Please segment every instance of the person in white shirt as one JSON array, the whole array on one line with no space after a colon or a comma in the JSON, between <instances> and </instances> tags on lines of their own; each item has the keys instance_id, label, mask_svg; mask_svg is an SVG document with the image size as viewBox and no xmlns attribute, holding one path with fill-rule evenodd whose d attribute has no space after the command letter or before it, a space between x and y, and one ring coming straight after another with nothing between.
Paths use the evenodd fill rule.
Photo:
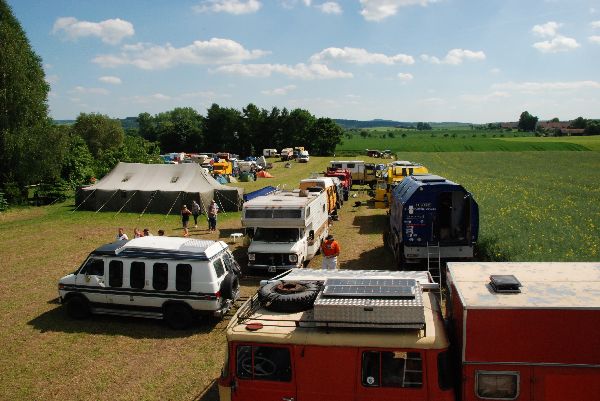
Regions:
<instances>
[{"instance_id":1,"label":"person in white shirt","mask_svg":"<svg viewBox=\"0 0 600 401\"><path fill-rule=\"evenodd\" d=\"M124 240L129 240L128 236L127 235L124 231L123 227L119 227L118 230L118 234L116 235L116 239L117 241Z\"/></svg>"}]
</instances>

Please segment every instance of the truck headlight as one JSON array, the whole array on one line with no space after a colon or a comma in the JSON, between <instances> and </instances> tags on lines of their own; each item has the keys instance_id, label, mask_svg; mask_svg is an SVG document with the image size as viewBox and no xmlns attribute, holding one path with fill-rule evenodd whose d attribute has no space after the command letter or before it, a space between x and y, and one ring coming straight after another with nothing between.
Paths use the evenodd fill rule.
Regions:
<instances>
[{"instance_id":1,"label":"truck headlight","mask_svg":"<svg viewBox=\"0 0 600 401\"><path fill-rule=\"evenodd\" d=\"M253 253L249 253L248 256L248 260L250 261L254 261L255 259L255 254Z\"/></svg>"},{"instance_id":2,"label":"truck headlight","mask_svg":"<svg viewBox=\"0 0 600 401\"><path fill-rule=\"evenodd\" d=\"M290 254L289 257L289 261L293 263L296 263L298 260L298 255L294 254Z\"/></svg>"}]
</instances>

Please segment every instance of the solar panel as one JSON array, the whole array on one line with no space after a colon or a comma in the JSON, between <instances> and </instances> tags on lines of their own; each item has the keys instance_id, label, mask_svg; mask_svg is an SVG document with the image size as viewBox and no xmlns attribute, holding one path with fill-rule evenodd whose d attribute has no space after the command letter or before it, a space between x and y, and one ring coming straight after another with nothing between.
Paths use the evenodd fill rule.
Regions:
<instances>
[{"instance_id":1,"label":"solar panel","mask_svg":"<svg viewBox=\"0 0 600 401\"><path fill-rule=\"evenodd\" d=\"M326 279L323 295L335 297L378 297L411 299L415 297L416 285L416 280L412 279Z\"/></svg>"}]
</instances>

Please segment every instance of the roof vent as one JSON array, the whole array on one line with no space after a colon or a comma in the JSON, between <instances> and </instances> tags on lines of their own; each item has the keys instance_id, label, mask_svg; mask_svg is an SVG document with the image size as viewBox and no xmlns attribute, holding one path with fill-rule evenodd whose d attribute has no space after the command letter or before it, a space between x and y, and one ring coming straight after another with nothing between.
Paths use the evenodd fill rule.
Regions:
<instances>
[{"instance_id":1,"label":"roof vent","mask_svg":"<svg viewBox=\"0 0 600 401\"><path fill-rule=\"evenodd\" d=\"M521 293L520 287L523 286L518 279L513 275L490 275L490 285L494 292L499 293Z\"/></svg>"}]
</instances>

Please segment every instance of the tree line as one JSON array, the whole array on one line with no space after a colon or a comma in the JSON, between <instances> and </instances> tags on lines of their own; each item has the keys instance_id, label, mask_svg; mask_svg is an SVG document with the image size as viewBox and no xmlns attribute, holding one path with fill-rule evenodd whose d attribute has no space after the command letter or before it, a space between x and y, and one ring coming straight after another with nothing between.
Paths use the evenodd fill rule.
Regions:
<instances>
[{"instance_id":1,"label":"tree line","mask_svg":"<svg viewBox=\"0 0 600 401\"><path fill-rule=\"evenodd\" d=\"M240 110L233 108L222 107L213 103L204 117L191 107L179 108L154 115L143 113L138 116L138 134L146 140L159 143L162 152L217 152L224 151L245 156L256 155L266 148L275 148L279 150L286 147L303 146L315 155L332 155L343 137L343 129L330 118L317 118L306 110L300 109L291 110L274 107L270 110L260 109L252 103Z\"/></svg>"}]
</instances>

